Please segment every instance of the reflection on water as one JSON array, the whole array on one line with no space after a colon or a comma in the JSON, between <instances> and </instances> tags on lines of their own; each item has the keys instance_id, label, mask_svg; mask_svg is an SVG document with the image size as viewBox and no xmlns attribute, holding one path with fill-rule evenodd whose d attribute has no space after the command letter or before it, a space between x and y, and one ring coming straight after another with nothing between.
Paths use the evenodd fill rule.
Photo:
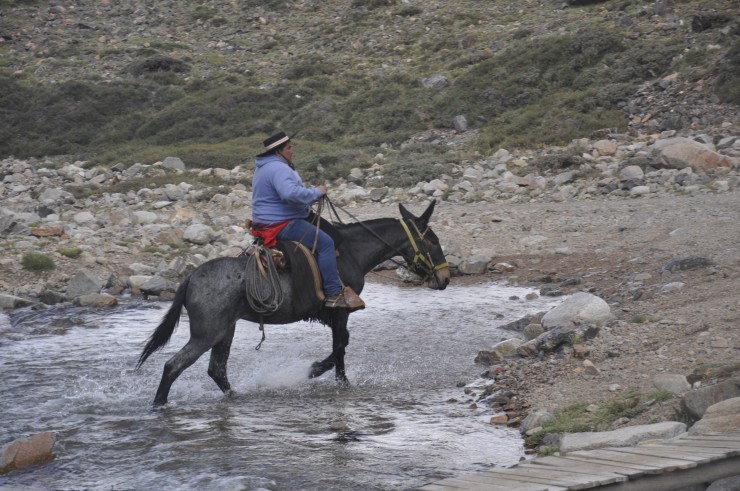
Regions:
<instances>
[{"instance_id":1,"label":"reflection on water","mask_svg":"<svg viewBox=\"0 0 740 491\"><path fill-rule=\"evenodd\" d=\"M206 374L208 355L203 356L174 383L166 408L153 411L151 405L164 362L185 344L189 335L186 315L168 347L151 357L139 371L133 370L145 341L170 304L132 302L113 310L54 309L17 311L0 315L0 367L2 378L0 445L37 432L54 431L58 435L53 462L0 477L0 486L30 486L53 489L136 489L295 490L365 490L410 489L440 478L497 465L512 465L523 453L518 431L487 424L490 414L469 410L466 403L449 401L462 395L456 384L474 379L482 369L472 364L476 353L508 336L496 327L531 312L547 310L560 301L551 299L522 300L530 290L488 284L441 291L371 284L362 292L368 308L352 315L346 361L351 387L343 390L334 383L332 372L311 381L307 377L310 364L331 352L331 330L318 324L299 323L288 326L266 326L267 339L259 352L253 349L261 337L256 325L240 321L229 361L229 377L237 395L226 399Z\"/></svg>"}]
</instances>

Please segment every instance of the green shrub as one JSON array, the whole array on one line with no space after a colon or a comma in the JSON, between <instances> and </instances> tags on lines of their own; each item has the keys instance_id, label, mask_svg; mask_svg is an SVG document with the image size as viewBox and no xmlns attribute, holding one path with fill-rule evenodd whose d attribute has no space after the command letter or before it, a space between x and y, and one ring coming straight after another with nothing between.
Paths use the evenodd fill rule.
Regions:
<instances>
[{"instance_id":1,"label":"green shrub","mask_svg":"<svg viewBox=\"0 0 740 491\"><path fill-rule=\"evenodd\" d=\"M69 258L74 259L79 257L83 251L80 248L76 247L72 247L70 248L61 248L57 250L58 253L64 256Z\"/></svg>"},{"instance_id":2,"label":"green shrub","mask_svg":"<svg viewBox=\"0 0 740 491\"><path fill-rule=\"evenodd\" d=\"M53 259L45 254L31 252L23 255L22 260L22 266L24 270L35 272L43 272L55 270L57 268Z\"/></svg>"},{"instance_id":3,"label":"green shrub","mask_svg":"<svg viewBox=\"0 0 740 491\"><path fill-rule=\"evenodd\" d=\"M537 446L545 435L549 433L567 433L601 431L608 430L616 420L623 417L631 419L647 410L655 403L663 402L670 399L673 395L664 391L659 391L648 394L644 394L637 392L630 392L620 397L600 402L597 410L587 410L589 404L585 402L576 404L554 411L552 420L543 424L543 429L525 438L525 444L529 447Z\"/></svg>"},{"instance_id":4,"label":"green shrub","mask_svg":"<svg viewBox=\"0 0 740 491\"><path fill-rule=\"evenodd\" d=\"M716 93L722 102L731 103L736 105L740 105L740 68L740 37L740 28L736 27L734 31L735 39L733 44L719 64L719 74L716 86Z\"/></svg>"},{"instance_id":5,"label":"green shrub","mask_svg":"<svg viewBox=\"0 0 740 491\"><path fill-rule=\"evenodd\" d=\"M439 177L442 174L449 172L451 166L449 162L450 156L443 146L427 144L414 144L406 147L398 153L392 153L387 156L383 174L383 185L395 187L403 187L415 185L419 182L426 182Z\"/></svg>"}]
</instances>

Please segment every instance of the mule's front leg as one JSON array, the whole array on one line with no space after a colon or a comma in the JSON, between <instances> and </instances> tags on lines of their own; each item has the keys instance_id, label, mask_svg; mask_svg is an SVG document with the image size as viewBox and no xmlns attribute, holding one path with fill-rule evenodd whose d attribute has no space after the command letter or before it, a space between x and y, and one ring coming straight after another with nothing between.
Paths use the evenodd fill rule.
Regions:
<instances>
[{"instance_id":1,"label":"mule's front leg","mask_svg":"<svg viewBox=\"0 0 740 491\"><path fill-rule=\"evenodd\" d=\"M316 378L322 375L327 371L331 369L335 366L334 356L333 354L325 359L319 362L314 362L311 366L309 374L309 378Z\"/></svg>"},{"instance_id":2,"label":"mule's front leg","mask_svg":"<svg viewBox=\"0 0 740 491\"><path fill-rule=\"evenodd\" d=\"M346 375L345 368L345 350L349 340L349 333L346 327L346 321L338 327L333 328L333 355L335 359L335 379L342 384L348 384L349 382Z\"/></svg>"}]
</instances>

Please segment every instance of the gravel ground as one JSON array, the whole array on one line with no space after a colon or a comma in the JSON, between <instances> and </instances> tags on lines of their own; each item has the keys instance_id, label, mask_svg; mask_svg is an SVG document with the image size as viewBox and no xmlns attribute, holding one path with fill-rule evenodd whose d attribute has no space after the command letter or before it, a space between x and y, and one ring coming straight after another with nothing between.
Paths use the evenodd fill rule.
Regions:
<instances>
[{"instance_id":1,"label":"gravel ground","mask_svg":"<svg viewBox=\"0 0 740 491\"><path fill-rule=\"evenodd\" d=\"M738 332L740 297L740 192L717 194L671 195L650 198L517 204L498 203L438 204L431 226L448 250L469 250L493 257L492 263L507 262L516 266L512 272L453 278L453 285L493 281L560 291L568 294L586 290L608 301L616 320L603 329L598 337L585 343L591 354L587 356L601 372L590 376L582 370L583 360L567 354L545 356L544 360L518 359L508 364L507 373L517 380L519 409L558 408L585 401L597 403L636 390L646 393L655 392L651 377L660 373L682 374L703 385L715 383L740 368L740 336ZM655 406L626 424L636 424L674 419L680 398L674 397ZM671 260L691 257L710 258L712 265L660 273ZM387 206L373 205L352 212L361 217L394 216ZM662 289L670 283L683 283L681 289L663 294ZM424 204L407 206L415 213L423 211Z\"/></svg>"}]
</instances>

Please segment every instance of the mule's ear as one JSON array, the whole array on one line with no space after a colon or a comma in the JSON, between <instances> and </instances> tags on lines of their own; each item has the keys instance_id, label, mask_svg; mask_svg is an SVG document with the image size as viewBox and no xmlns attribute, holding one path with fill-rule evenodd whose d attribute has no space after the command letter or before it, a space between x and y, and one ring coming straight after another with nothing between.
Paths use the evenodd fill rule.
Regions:
<instances>
[{"instance_id":1,"label":"mule's ear","mask_svg":"<svg viewBox=\"0 0 740 491\"><path fill-rule=\"evenodd\" d=\"M421 215L420 220L425 224L427 224L434 210L436 202L436 200L432 200L430 204L423 214Z\"/></svg>"},{"instance_id":2,"label":"mule's ear","mask_svg":"<svg viewBox=\"0 0 740 491\"><path fill-rule=\"evenodd\" d=\"M416 218L416 217L403 206L403 204L399 203L399 210L403 219L406 220L412 220Z\"/></svg>"}]
</instances>

